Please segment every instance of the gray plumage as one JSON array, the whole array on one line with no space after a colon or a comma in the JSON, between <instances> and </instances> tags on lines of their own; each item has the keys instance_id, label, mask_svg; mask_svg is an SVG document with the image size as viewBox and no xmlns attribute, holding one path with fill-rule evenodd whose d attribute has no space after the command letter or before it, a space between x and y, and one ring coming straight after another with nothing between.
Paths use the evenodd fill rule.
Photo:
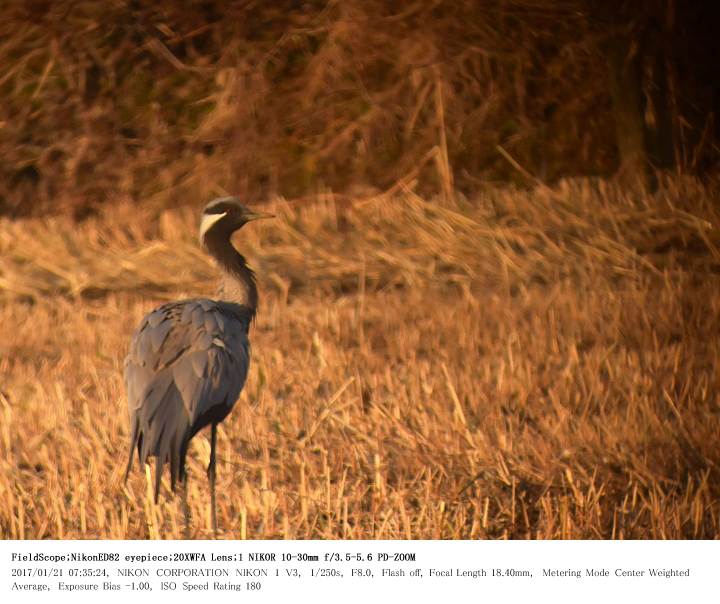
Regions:
<instances>
[{"instance_id":1,"label":"gray plumage","mask_svg":"<svg viewBox=\"0 0 720 604\"><path fill-rule=\"evenodd\" d=\"M256 313L257 291L253 273L229 241L232 233L251 220L268 216L249 211L234 198L222 198L209 203L203 213L200 238L207 251L216 259L223 276L220 290L224 299L215 300L199 298L167 303L150 312L142 321L134 335L125 362L125 376L131 431L130 454L125 477L129 474L135 449L142 465L155 456L155 499L159 494L164 464L169 463L172 489L186 480L185 461L189 440L206 425L212 426L211 455L209 473L213 510L213 525L215 529L214 491L216 428L232 409L245 383L250 361L249 329Z\"/></svg>"},{"instance_id":2,"label":"gray plumage","mask_svg":"<svg viewBox=\"0 0 720 604\"><path fill-rule=\"evenodd\" d=\"M243 306L206 299L193 299L163 305L150 313L142 322L133 339L125 364L125 372L132 433L131 440L137 444L139 459L144 463L151 456L156 456L155 493L159 492L163 463L169 459L172 488L184 478L185 455L190 438L213 419L222 420L233 407L245 382L249 366L250 346L248 335L250 316Z\"/></svg>"}]
</instances>

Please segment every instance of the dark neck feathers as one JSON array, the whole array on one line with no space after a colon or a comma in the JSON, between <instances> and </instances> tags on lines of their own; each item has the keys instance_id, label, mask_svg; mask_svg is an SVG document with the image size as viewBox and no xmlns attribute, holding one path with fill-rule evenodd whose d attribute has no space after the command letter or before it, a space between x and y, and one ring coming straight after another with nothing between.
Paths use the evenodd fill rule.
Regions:
<instances>
[{"instance_id":1,"label":"dark neck feathers","mask_svg":"<svg viewBox=\"0 0 720 604\"><path fill-rule=\"evenodd\" d=\"M232 245L230 240L232 233L225 229L213 227L202 237L202 242L208 252L217 262L221 270L222 275L218 293L219 299L246 307L254 318L258 303L258 295L254 272L248 266L245 259Z\"/></svg>"}]
</instances>

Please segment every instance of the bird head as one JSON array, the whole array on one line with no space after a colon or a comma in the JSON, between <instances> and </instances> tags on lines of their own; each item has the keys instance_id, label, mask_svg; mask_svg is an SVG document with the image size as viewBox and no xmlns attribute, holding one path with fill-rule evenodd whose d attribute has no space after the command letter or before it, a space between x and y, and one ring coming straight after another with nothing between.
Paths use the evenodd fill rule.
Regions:
<instances>
[{"instance_id":1,"label":"bird head","mask_svg":"<svg viewBox=\"0 0 720 604\"><path fill-rule=\"evenodd\" d=\"M206 205L202 213L200 227L200 240L204 241L209 232L215 233L229 237L234 232L249 222L259 219L273 217L272 214L256 212L241 204L237 197L224 197L215 199Z\"/></svg>"}]
</instances>

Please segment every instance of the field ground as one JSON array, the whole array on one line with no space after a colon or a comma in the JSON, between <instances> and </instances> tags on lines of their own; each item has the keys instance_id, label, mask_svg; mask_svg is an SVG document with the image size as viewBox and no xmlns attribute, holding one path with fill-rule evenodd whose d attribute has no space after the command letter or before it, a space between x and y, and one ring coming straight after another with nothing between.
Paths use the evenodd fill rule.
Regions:
<instances>
[{"instance_id":1,"label":"field ground","mask_svg":"<svg viewBox=\"0 0 720 604\"><path fill-rule=\"evenodd\" d=\"M388 198L342 199L329 195L294 203L278 200L267 205L279 218L245 228L235 240L260 275L261 309L251 336L254 355L249 380L235 409L219 430L218 517L225 538L715 538L720 528L720 358L720 244L717 194L692 182L667 182L653 196L637 198L604 182L568 181L552 189L490 191L471 201L423 200L408 192ZM122 481L129 436L121 373L129 338L141 316L162 300L213 292L213 267L196 244L198 206L159 213L142 206L120 205L78 224L62 217L0 223L0 535L5 538L181 538L182 508L165 486L158 506L148 498L148 481L136 462L127 486ZM196 537L209 537L208 438L203 432L194 439L189 456L189 496Z\"/></svg>"}]
</instances>

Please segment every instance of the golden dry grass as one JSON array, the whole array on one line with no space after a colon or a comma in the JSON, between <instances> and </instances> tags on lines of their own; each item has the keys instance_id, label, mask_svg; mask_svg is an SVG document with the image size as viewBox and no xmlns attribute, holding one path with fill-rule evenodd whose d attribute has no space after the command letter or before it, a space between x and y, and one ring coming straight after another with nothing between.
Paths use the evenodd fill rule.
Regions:
<instances>
[{"instance_id":1,"label":"golden dry grass","mask_svg":"<svg viewBox=\"0 0 720 604\"><path fill-rule=\"evenodd\" d=\"M720 524L720 414L718 366L720 240L713 192L689 182L667 182L654 197L636 197L602 182L565 182L554 190L498 191L455 205L421 199L408 191L393 197L344 201L330 196L293 204L279 200L271 204L279 219L243 230L237 242L261 275L261 310L252 334L254 357L249 380L237 406L219 430L219 522L227 538L714 538ZM120 367L130 335L142 316L161 300L213 292L213 268L195 243L197 213L185 209L161 213L128 204L77 225L63 218L0 223L0 531L3 538L180 538L183 518L179 502L166 494L158 506L148 498L146 477L137 464L125 488L120 480L127 453L128 428ZM209 497L204 470L210 447L204 432L195 438L189 455L190 495L195 537L209 537Z\"/></svg>"}]
</instances>

